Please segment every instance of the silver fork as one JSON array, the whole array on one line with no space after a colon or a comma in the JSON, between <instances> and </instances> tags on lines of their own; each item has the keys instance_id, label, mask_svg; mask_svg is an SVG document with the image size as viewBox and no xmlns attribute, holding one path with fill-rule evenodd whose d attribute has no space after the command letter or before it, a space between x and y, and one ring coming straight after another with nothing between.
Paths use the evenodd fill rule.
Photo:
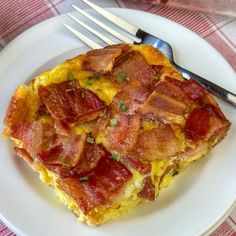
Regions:
<instances>
[{"instance_id":1,"label":"silver fork","mask_svg":"<svg viewBox=\"0 0 236 236\"><path fill-rule=\"evenodd\" d=\"M148 44L153 46L157 48L165 54L168 59L182 74L184 78L188 79L192 78L193 79L202 85L210 92L217 97L226 102L236 107L236 95L233 93L219 86L212 82L207 80L188 70L176 64L174 60L172 47L166 42L155 36L150 34L139 28L127 22L106 10L91 2L87 0L81 0L84 2L101 15L133 36L133 40L129 38L108 26L83 10L72 4L72 6L75 10L79 12L87 18L117 38L122 42L132 44ZM70 13L67 15L84 28L92 33L109 45L116 44L112 40L89 26L71 14ZM64 24L65 27L90 47L94 49L99 49L103 47L78 31L66 24Z\"/></svg>"}]
</instances>

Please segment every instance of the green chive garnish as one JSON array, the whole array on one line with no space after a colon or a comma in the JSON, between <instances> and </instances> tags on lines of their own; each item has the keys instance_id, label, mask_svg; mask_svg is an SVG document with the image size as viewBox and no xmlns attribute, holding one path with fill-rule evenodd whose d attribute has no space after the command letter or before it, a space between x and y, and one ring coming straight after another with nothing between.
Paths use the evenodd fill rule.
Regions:
<instances>
[{"instance_id":1,"label":"green chive garnish","mask_svg":"<svg viewBox=\"0 0 236 236\"><path fill-rule=\"evenodd\" d=\"M114 152L112 152L112 159L113 159L117 161L121 160L120 159L120 155L118 153Z\"/></svg>"},{"instance_id":2,"label":"green chive garnish","mask_svg":"<svg viewBox=\"0 0 236 236\"><path fill-rule=\"evenodd\" d=\"M119 108L122 112L126 112L128 109L128 107L125 103L121 102L120 101Z\"/></svg>"},{"instance_id":3,"label":"green chive garnish","mask_svg":"<svg viewBox=\"0 0 236 236\"><path fill-rule=\"evenodd\" d=\"M34 115L34 119L37 120L39 120L41 116L39 115L41 114L37 113Z\"/></svg>"},{"instance_id":4,"label":"green chive garnish","mask_svg":"<svg viewBox=\"0 0 236 236\"><path fill-rule=\"evenodd\" d=\"M93 80L92 79L88 79L86 82L87 85L90 86L93 84Z\"/></svg>"},{"instance_id":5,"label":"green chive garnish","mask_svg":"<svg viewBox=\"0 0 236 236\"><path fill-rule=\"evenodd\" d=\"M158 80L159 79L158 75L152 75L152 77L150 77L154 80Z\"/></svg>"},{"instance_id":6,"label":"green chive garnish","mask_svg":"<svg viewBox=\"0 0 236 236\"><path fill-rule=\"evenodd\" d=\"M71 81L75 79L75 77L73 73L72 72L68 72L67 77L69 81Z\"/></svg>"},{"instance_id":7,"label":"green chive garnish","mask_svg":"<svg viewBox=\"0 0 236 236\"><path fill-rule=\"evenodd\" d=\"M117 119L111 119L110 122L111 126L113 126L113 127L117 125Z\"/></svg>"},{"instance_id":8,"label":"green chive garnish","mask_svg":"<svg viewBox=\"0 0 236 236\"><path fill-rule=\"evenodd\" d=\"M81 184L82 183L89 181L88 180L88 176L83 176L85 177L80 177L79 179Z\"/></svg>"},{"instance_id":9,"label":"green chive garnish","mask_svg":"<svg viewBox=\"0 0 236 236\"><path fill-rule=\"evenodd\" d=\"M70 165L66 163L62 163L62 167L68 169L66 168L70 168Z\"/></svg>"},{"instance_id":10,"label":"green chive garnish","mask_svg":"<svg viewBox=\"0 0 236 236\"><path fill-rule=\"evenodd\" d=\"M100 80L100 76L99 75L95 75L94 78L96 80Z\"/></svg>"},{"instance_id":11,"label":"green chive garnish","mask_svg":"<svg viewBox=\"0 0 236 236\"><path fill-rule=\"evenodd\" d=\"M91 144L93 144L95 140L93 137L87 137L87 142Z\"/></svg>"},{"instance_id":12,"label":"green chive garnish","mask_svg":"<svg viewBox=\"0 0 236 236\"><path fill-rule=\"evenodd\" d=\"M121 72L117 74L116 77L116 81L119 83L121 83L125 81L126 80L126 76L122 73Z\"/></svg>"},{"instance_id":13,"label":"green chive garnish","mask_svg":"<svg viewBox=\"0 0 236 236\"><path fill-rule=\"evenodd\" d=\"M175 170L174 170L172 174L172 176L175 176L179 174L179 171Z\"/></svg>"},{"instance_id":14,"label":"green chive garnish","mask_svg":"<svg viewBox=\"0 0 236 236\"><path fill-rule=\"evenodd\" d=\"M99 88L95 90L97 91L95 92L102 92L103 90Z\"/></svg>"}]
</instances>

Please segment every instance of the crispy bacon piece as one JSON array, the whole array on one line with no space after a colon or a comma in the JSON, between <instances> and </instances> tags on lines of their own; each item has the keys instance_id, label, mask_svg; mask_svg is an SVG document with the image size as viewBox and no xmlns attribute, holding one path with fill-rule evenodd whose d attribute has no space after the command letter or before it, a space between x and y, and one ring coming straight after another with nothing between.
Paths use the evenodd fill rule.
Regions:
<instances>
[{"instance_id":1,"label":"crispy bacon piece","mask_svg":"<svg viewBox=\"0 0 236 236\"><path fill-rule=\"evenodd\" d=\"M142 103L146 100L150 93L151 92L150 89L148 89L140 85L137 81L133 80L132 80L121 90L117 93L113 99L112 104L113 109L117 112L120 112L120 104L123 103L126 105L129 112L133 112L137 110Z\"/></svg>"},{"instance_id":2,"label":"crispy bacon piece","mask_svg":"<svg viewBox=\"0 0 236 236\"><path fill-rule=\"evenodd\" d=\"M75 167L71 168L71 166L68 166L64 164L59 164L61 165L55 164L49 164L45 163L48 168L49 169L54 172L58 173L60 176L65 177L81 177L91 173L98 164L99 160L105 155L104 149L100 147L100 145L85 143L85 146L81 155L78 163Z\"/></svg>"},{"instance_id":3,"label":"crispy bacon piece","mask_svg":"<svg viewBox=\"0 0 236 236\"><path fill-rule=\"evenodd\" d=\"M78 164L73 170L74 174L78 176L81 176L86 174L93 170L98 164L98 163L100 160L105 154L105 153L102 148L98 145L94 144L86 143L85 148L79 163Z\"/></svg>"},{"instance_id":4,"label":"crispy bacon piece","mask_svg":"<svg viewBox=\"0 0 236 236\"><path fill-rule=\"evenodd\" d=\"M132 176L132 175L129 171L121 162L114 160L110 157L108 158L104 158L100 160L97 166L94 171L95 175L99 178L99 181L104 188L110 193L117 193Z\"/></svg>"},{"instance_id":5,"label":"crispy bacon piece","mask_svg":"<svg viewBox=\"0 0 236 236\"><path fill-rule=\"evenodd\" d=\"M186 121L185 128L184 127L185 135L185 136L191 140L196 141L203 140L207 141L208 140L212 137L214 137L215 141L219 142L224 136L230 125L229 121L225 119L218 107L214 106L210 104L207 104L201 108L195 108L189 115Z\"/></svg>"},{"instance_id":6,"label":"crispy bacon piece","mask_svg":"<svg viewBox=\"0 0 236 236\"><path fill-rule=\"evenodd\" d=\"M97 120L95 120L92 130L92 133L93 137L97 137L97 136L100 132L104 131L107 126L108 125L110 121L111 115L110 109L106 109L100 116Z\"/></svg>"},{"instance_id":7,"label":"crispy bacon piece","mask_svg":"<svg viewBox=\"0 0 236 236\"><path fill-rule=\"evenodd\" d=\"M155 90L149 96L147 100L141 105L139 110L143 116L153 117L153 119L157 119L161 120L166 118L167 119L172 115L184 116L189 110L192 100L188 96L183 90L182 87L188 83L174 79L168 77L161 81L157 84Z\"/></svg>"},{"instance_id":8,"label":"crispy bacon piece","mask_svg":"<svg viewBox=\"0 0 236 236\"><path fill-rule=\"evenodd\" d=\"M186 113L188 109L188 105L187 105L183 102L166 95L159 93L156 91L154 91L142 105L141 105L139 110L142 115L149 114L153 114L154 117L161 117L166 115L168 119L168 114L173 114L182 116ZM161 112L164 111L164 113Z\"/></svg>"},{"instance_id":9,"label":"crispy bacon piece","mask_svg":"<svg viewBox=\"0 0 236 236\"><path fill-rule=\"evenodd\" d=\"M128 167L128 168L132 168L136 170L142 174L150 174L151 170L151 166L150 162L145 161L139 158L139 155L136 155L134 151L134 153L131 152L127 157L124 157L122 161L123 161L124 165Z\"/></svg>"},{"instance_id":10,"label":"crispy bacon piece","mask_svg":"<svg viewBox=\"0 0 236 236\"><path fill-rule=\"evenodd\" d=\"M172 128L169 124L161 124L159 127L145 132L139 135L137 143L134 149L135 152L138 157L144 160L152 161L155 160L173 156L178 154L181 150L179 141L175 134L174 130Z\"/></svg>"},{"instance_id":11,"label":"crispy bacon piece","mask_svg":"<svg viewBox=\"0 0 236 236\"><path fill-rule=\"evenodd\" d=\"M113 69L111 77L114 81L117 81L117 77L121 74L126 78L126 81L133 80L135 80L139 82L143 87L150 88L156 83L156 80L152 78L154 77L152 76L157 75L157 69L154 68L148 64L142 54L136 51L132 51L134 52L129 53L127 57L119 64ZM124 85L125 87L125 82Z\"/></svg>"},{"instance_id":12,"label":"crispy bacon piece","mask_svg":"<svg viewBox=\"0 0 236 236\"><path fill-rule=\"evenodd\" d=\"M202 108L195 108L189 115L186 121L184 130L185 134L186 137L192 140L199 140L204 138L209 130L210 126L210 120L211 116L209 112L206 109Z\"/></svg>"},{"instance_id":13,"label":"crispy bacon piece","mask_svg":"<svg viewBox=\"0 0 236 236\"><path fill-rule=\"evenodd\" d=\"M61 189L76 201L78 205L83 212L84 214L88 214L91 210L98 206L104 205L109 203L109 198L108 200L109 195L103 192L103 188L102 190L97 184L97 180L92 177L90 178L88 182L82 183L81 183L79 178L74 178L70 177L72 178L59 178L57 181Z\"/></svg>"},{"instance_id":14,"label":"crispy bacon piece","mask_svg":"<svg viewBox=\"0 0 236 236\"><path fill-rule=\"evenodd\" d=\"M17 147L14 147L14 151L22 158L29 164L31 165L33 163L33 159L30 155L25 149Z\"/></svg>"},{"instance_id":15,"label":"crispy bacon piece","mask_svg":"<svg viewBox=\"0 0 236 236\"><path fill-rule=\"evenodd\" d=\"M125 155L134 148L137 139L140 126L140 115L136 114L131 115L124 113L123 113L116 117L117 121L117 125L113 127L109 127L106 132L106 137L108 141L110 150L115 151L121 154Z\"/></svg>"},{"instance_id":16,"label":"crispy bacon piece","mask_svg":"<svg viewBox=\"0 0 236 236\"><path fill-rule=\"evenodd\" d=\"M157 85L155 90L159 93L163 94L174 99L184 103L187 105L191 104L190 103L190 101L188 97L180 87L175 84L168 81L169 80L164 80L157 84ZM181 83L180 81L177 82Z\"/></svg>"},{"instance_id":17,"label":"crispy bacon piece","mask_svg":"<svg viewBox=\"0 0 236 236\"><path fill-rule=\"evenodd\" d=\"M86 141L86 134L78 135L71 133L67 136L56 134L55 130L52 123L45 123L41 121L35 121L31 123L21 123L13 126L12 129L11 136L22 141L23 143L23 147L32 158L38 158L46 165L50 167L54 165L74 167L77 165L82 155Z\"/></svg>"},{"instance_id":18,"label":"crispy bacon piece","mask_svg":"<svg viewBox=\"0 0 236 236\"><path fill-rule=\"evenodd\" d=\"M38 153L39 153L43 150L45 150L51 146L55 133L55 131L51 123L45 123L41 121L33 121L35 122L27 123L20 123L13 125L11 131L11 135L12 137L20 140L23 141L23 147L29 154L32 158L36 158Z\"/></svg>"},{"instance_id":19,"label":"crispy bacon piece","mask_svg":"<svg viewBox=\"0 0 236 236\"><path fill-rule=\"evenodd\" d=\"M97 73L101 73L103 74L111 71L116 61L122 60L123 57L131 50L130 46L123 44L119 44L121 45L117 45L109 46L103 49L98 49L90 51L87 53L87 57L85 62L84 67L87 70L91 70Z\"/></svg>"},{"instance_id":20,"label":"crispy bacon piece","mask_svg":"<svg viewBox=\"0 0 236 236\"><path fill-rule=\"evenodd\" d=\"M121 102L127 105L128 111L132 112L136 111L139 107L148 97L153 90L156 83L158 79L158 76L163 66L153 65L149 65L146 61L144 57L138 51L133 51L119 64L114 68L111 77L112 80L116 81L119 91L113 99L112 106L115 111L119 113L119 106Z\"/></svg>"},{"instance_id":21,"label":"crispy bacon piece","mask_svg":"<svg viewBox=\"0 0 236 236\"><path fill-rule=\"evenodd\" d=\"M57 84L52 84L48 86L44 87L40 87L38 92L40 97L50 113L55 120L59 120L65 123L69 123L69 124L85 122L90 121L97 118L102 110L106 109L106 105L99 99L97 95L90 91L86 89L81 88L77 79L72 81L65 81L61 83Z\"/></svg>"},{"instance_id":22,"label":"crispy bacon piece","mask_svg":"<svg viewBox=\"0 0 236 236\"><path fill-rule=\"evenodd\" d=\"M58 183L61 188L70 196L75 199L77 203L82 210L84 214L87 214L96 207L99 206L110 204L115 196L120 192L132 176L132 175L121 162L116 161L107 156L102 158L101 158L98 164L92 173L88 177L88 182L81 183L79 178L74 177L61 179L62 178L58 179Z\"/></svg>"},{"instance_id":23,"label":"crispy bacon piece","mask_svg":"<svg viewBox=\"0 0 236 236\"><path fill-rule=\"evenodd\" d=\"M161 71L162 70L164 66L162 65L152 65L152 69L155 71L155 75L160 75Z\"/></svg>"},{"instance_id":24,"label":"crispy bacon piece","mask_svg":"<svg viewBox=\"0 0 236 236\"><path fill-rule=\"evenodd\" d=\"M145 177L142 190L138 193L138 197L151 201L154 201L155 199L155 186L151 178L151 176L146 176L148 177Z\"/></svg>"},{"instance_id":25,"label":"crispy bacon piece","mask_svg":"<svg viewBox=\"0 0 236 236\"><path fill-rule=\"evenodd\" d=\"M200 99L206 94L209 92L205 89L205 88L195 81L191 79L187 81L182 88L185 93L188 97L194 101L198 101Z\"/></svg>"},{"instance_id":26,"label":"crispy bacon piece","mask_svg":"<svg viewBox=\"0 0 236 236\"><path fill-rule=\"evenodd\" d=\"M164 78L169 82L179 87L188 97L189 98L194 101L198 101L200 99L209 92L202 86L198 83L192 79L191 79L187 81L183 81L177 80L167 76L167 77Z\"/></svg>"},{"instance_id":27,"label":"crispy bacon piece","mask_svg":"<svg viewBox=\"0 0 236 236\"><path fill-rule=\"evenodd\" d=\"M72 134L68 136L58 135L56 137L56 141L54 140L53 146L49 149L42 149L44 150L38 153L38 157L42 160L44 164L48 166L48 167L52 165L59 165L68 167L74 167L78 164L83 153L86 141L86 134L78 135Z\"/></svg>"}]
</instances>

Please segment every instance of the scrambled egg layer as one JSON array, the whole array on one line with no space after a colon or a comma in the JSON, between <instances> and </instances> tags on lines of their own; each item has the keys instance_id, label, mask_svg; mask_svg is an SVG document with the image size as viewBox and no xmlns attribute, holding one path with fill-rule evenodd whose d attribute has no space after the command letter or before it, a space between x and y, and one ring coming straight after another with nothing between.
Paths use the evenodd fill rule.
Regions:
<instances>
[{"instance_id":1,"label":"scrambled egg layer","mask_svg":"<svg viewBox=\"0 0 236 236\"><path fill-rule=\"evenodd\" d=\"M44 165L40 163L34 163L33 169L39 172L40 178L43 183L53 186L57 195L61 202L65 204L75 215L77 215L79 220L93 226L104 223L112 219L118 218L123 214L129 211L144 200L138 197L138 192L142 189L144 176L134 170L131 170L133 177L127 184L124 190L124 194L111 206L109 208L101 207L95 209L88 215L84 215L75 201L63 191L59 189L56 181L58 177L56 174L46 169ZM77 57L72 59L71 59L49 71L47 71L36 77L29 85L33 93L37 92L38 88L41 86L46 86L53 83L59 83L66 80L74 79L78 79L82 87L90 90L97 94L107 105L111 103L113 98L116 94L117 90L111 81L104 77L94 77L90 72L82 70L82 63L84 59L84 54ZM178 169L174 168L166 169L172 165L172 160L168 158L151 162L151 177L155 185L156 193L156 197L159 193L159 190L170 185L177 174L182 171L192 162L203 156L208 151L206 150L178 164ZM176 73L176 71L170 64L164 55L151 47L142 45L140 46L132 45L133 48L143 54L149 64L162 65L168 67ZM91 131L91 128L89 124L84 124L79 126L75 127L75 131L79 134ZM155 128L156 124L149 122L142 122L142 130L149 130ZM103 143L106 147L106 141L102 133L97 136L96 143ZM182 136L180 130L177 135L181 141L183 150L185 147L184 139ZM173 120L176 123L182 123L182 120L175 120L173 116Z\"/></svg>"}]
</instances>

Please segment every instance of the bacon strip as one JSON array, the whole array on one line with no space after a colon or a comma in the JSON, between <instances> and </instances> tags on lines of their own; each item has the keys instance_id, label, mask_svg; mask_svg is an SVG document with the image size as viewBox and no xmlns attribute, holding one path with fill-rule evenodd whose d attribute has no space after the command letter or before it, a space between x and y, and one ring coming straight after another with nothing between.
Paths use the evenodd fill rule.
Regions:
<instances>
[{"instance_id":1,"label":"bacon strip","mask_svg":"<svg viewBox=\"0 0 236 236\"><path fill-rule=\"evenodd\" d=\"M106 137L108 141L110 150L115 151L121 154L125 155L134 148L137 139L140 126L140 115L136 114L131 115L124 113L123 113L116 117L117 121L117 125L113 127L109 127L106 132Z\"/></svg>"},{"instance_id":2,"label":"bacon strip","mask_svg":"<svg viewBox=\"0 0 236 236\"><path fill-rule=\"evenodd\" d=\"M146 176L148 177L145 177L142 190L138 193L138 197L151 201L154 201L155 199L155 186L151 178L151 176Z\"/></svg>"},{"instance_id":3,"label":"bacon strip","mask_svg":"<svg viewBox=\"0 0 236 236\"><path fill-rule=\"evenodd\" d=\"M174 99L184 103L187 105L191 104L190 103L188 96L186 95L182 89L173 82L169 82L166 78L165 80L158 83L155 90L159 93L163 94ZM178 83L183 83L180 81L178 81Z\"/></svg>"},{"instance_id":4,"label":"bacon strip","mask_svg":"<svg viewBox=\"0 0 236 236\"><path fill-rule=\"evenodd\" d=\"M183 81L177 80L167 76L167 77L164 78L169 82L179 87L191 100L196 101L200 100L203 96L207 94L208 92L205 88L198 83L192 79L191 79L187 81Z\"/></svg>"},{"instance_id":5,"label":"bacon strip","mask_svg":"<svg viewBox=\"0 0 236 236\"><path fill-rule=\"evenodd\" d=\"M121 162L116 161L107 156L101 159L100 160L97 166L94 170L88 177L88 181L84 183L80 183L79 178L63 178L58 179L58 183L61 188L70 196L75 199L75 200L84 214L88 214L92 210L98 206L109 205L113 200L120 192L132 176L132 175Z\"/></svg>"},{"instance_id":6,"label":"bacon strip","mask_svg":"<svg viewBox=\"0 0 236 236\"><path fill-rule=\"evenodd\" d=\"M99 178L99 181L104 188L110 192L108 193L116 193L123 187L125 183L127 183L130 178L131 180L132 175L129 171L121 162L114 160L110 157L109 158L105 158L101 159L94 171L95 175Z\"/></svg>"},{"instance_id":7,"label":"bacon strip","mask_svg":"<svg viewBox=\"0 0 236 236\"><path fill-rule=\"evenodd\" d=\"M41 121L35 121L31 123L21 123L13 126L11 134L12 137L21 140L23 143L23 147L26 151L33 159L38 158L46 165L49 167L51 167L55 165L71 167L75 167L78 163L83 153L86 142L86 134L78 135L71 133L67 136L56 134L55 130L52 123L45 123Z\"/></svg>"},{"instance_id":8,"label":"bacon strip","mask_svg":"<svg viewBox=\"0 0 236 236\"><path fill-rule=\"evenodd\" d=\"M125 166L129 167L127 168L132 168L136 170L142 174L150 174L151 170L151 166L150 162L145 161L139 158L139 155L135 154L135 152L131 152L128 156L123 158L122 160Z\"/></svg>"},{"instance_id":9,"label":"bacon strip","mask_svg":"<svg viewBox=\"0 0 236 236\"><path fill-rule=\"evenodd\" d=\"M133 113L131 112L135 112L139 107L148 97L151 91L148 89L140 85L137 81L133 80L132 80L116 94L114 98L113 99L111 107L118 113L120 112L120 104L123 103L127 106L127 111Z\"/></svg>"},{"instance_id":10,"label":"bacon strip","mask_svg":"<svg viewBox=\"0 0 236 236\"><path fill-rule=\"evenodd\" d=\"M47 166L52 165L56 165L56 164L69 167L74 167L78 164L83 153L86 141L86 134L79 135L75 135L71 134L72 135L68 136L57 135L57 139L58 140L54 141L53 146L49 149L43 149L43 151L39 153L38 152L38 156Z\"/></svg>"},{"instance_id":11,"label":"bacon strip","mask_svg":"<svg viewBox=\"0 0 236 236\"><path fill-rule=\"evenodd\" d=\"M85 69L94 71L94 72L103 74L111 71L115 63L120 60L131 50L130 46L123 44L119 44L121 45L115 45L109 46L103 49L98 49L90 51L87 54L87 60L86 60L84 65Z\"/></svg>"},{"instance_id":12,"label":"bacon strip","mask_svg":"<svg viewBox=\"0 0 236 236\"><path fill-rule=\"evenodd\" d=\"M41 121L33 121L35 122L27 123L20 123L16 124L12 127L11 134L12 137L21 140L23 143L23 147L30 155L33 159L37 158L37 154L41 152L43 150L48 149L51 145L52 144L55 133L55 131L51 123L45 123Z\"/></svg>"},{"instance_id":13,"label":"bacon strip","mask_svg":"<svg viewBox=\"0 0 236 236\"><path fill-rule=\"evenodd\" d=\"M185 136L189 139L193 141L196 141L203 140L207 141L212 138L217 142L219 142L224 136L230 125L229 121L227 120L219 109L219 108L215 106L210 104L207 104L201 108L195 108L189 115L186 121L184 130L185 132Z\"/></svg>"},{"instance_id":14,"label":"bacon strip","mask_svg":"<svg viewBox=\"0 0 236 236\"><path fill-rule=\"evenodd\" d=\"M31 165L33 162L33 160L29 153L24 149L23 148L15 147L14 146L14 151L22 158L29 164Z\"/></svg>"},{"instance_id":15,"label":"bacon strip","mask_svg":"<svg viewBox=\"0 0 236 236\"><path fill-rule=\"evenodd\" d=\"M85 122L90 121L97 118L102 110L106 109L106 105L99 99L97 95L90 91L86 89L81 88L77 79L72 81L67 81L57 84L52 84L46 87L40 87L38 92L40 97L50 113L55 120L59 120L65 123L69 123L69 124Z\"/></svg>"},{"instance_id":16,"label":"bacon strip","mask_svg":"<svg viewBox=\"0 0 236 236\"><path fill-rule=\"evenodd\" d=\"M210 120L211 116L209 112L206 109L202 108L195 108L189 115L186 121L184 130L185 134L186 137L192 140L199 140L204 138L208 132L210 127Z\"/></svg>"},{"instance_id":17,"label":"bacon strip","mask_svg":"<svg viewBox=\"0 0 236 236\"><path fill-rule=\"evenodd\" d=\"M138 157L144 160L152 161L155 160L173 156L178 154L181 150L179 141L175 134L174 130L172 128L169 124L161 124L159 127L145 132L139 135L137 143L134 149L135 152Z\"/></svg>"},{"instance_id":18,"label":"bacon strip","mask_svg":"<svg viewBox=\"0 0 236 236\"><path fill-rule=\"evenodd\" d=\"M44 163L47 167L47 168L63 177L81 177L91 173L98 164L98 163L102 157L104 157L105 153L103 147L102 149L99 145L93 144L91 144L86 142L81 155L79 158L79 160L78 164L74 167L70 165L66 165L63 163L56 164L52 164Z\"/></svg>"},{"instance_id":19,"label":"bacon strip","mask_svg":"<svg viewBox=\"0 0 236 236\"><path fill-rule=\"evenodd\" d=\"M84 214L88 214L91 210L98 206L104 205L108 203L109 202L108 195L103 193L102 188L100 191L100 188L96 186L96 181L92 176L89 181L81 184L79 178L59 178L57 181L61 189L76 201L79 207L83 212Z\"/></svg>"},{"instance_id":20,"label":"bacon strip","mask_svg":"<svg viewBox=\"0 0 236 236\"><path fill-rule=\"evenodd\" d=\"M174 115L182 116L186 113L188 109L188 105L187 105L183 102L173 98L157 92L158 91L154 91L148 98L140 107L139 111L143 116L147 115L155 117L153 118L162 120L163 119L167 119L168 121L169 116Z\"/></svg>"},{"instance_id":21,"label":"bacon strip","mask_svg":"<svg viewBox=\"0 0 236 236\"><path fill-rule=\"evenodd\" d=\"M119 64L113 69L111 77L114 81L117 81L117 77L121 74L126 77L126 81L133 80L138 81L142 86L147 88L151 88L156 82L153 78L154 75L157 75L157 68L155 68L149 65L146 61L142 54L136 51L132 51L134 52L129 53L127 57ZM126 82L122 84L125 86Z\"/></svg>"}]
</instances>

